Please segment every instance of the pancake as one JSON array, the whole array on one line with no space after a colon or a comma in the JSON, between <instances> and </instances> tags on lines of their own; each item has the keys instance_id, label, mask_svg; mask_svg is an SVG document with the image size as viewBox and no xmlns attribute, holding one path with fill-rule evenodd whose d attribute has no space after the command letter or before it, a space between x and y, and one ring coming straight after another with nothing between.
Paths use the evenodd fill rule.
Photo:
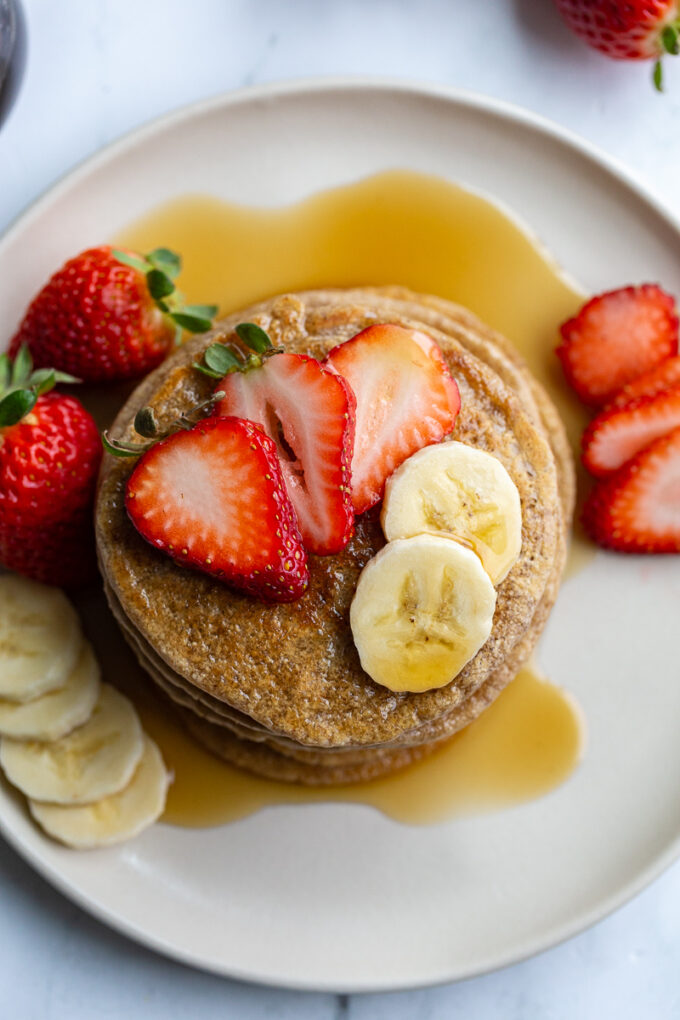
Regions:
<instances>
[{"instance_id":1,"label":"pancake","mask_svg":"<svg viewBox=\"0 0 680 1020\"><path fill-rule=\"evenodd\" d=\"M347 617L359 572L384 543L376 509L358 517L355 537L340 555L310 558L310 589L300 601L286 605L266 606L236 593L211 577L184 569L146 544L130 523L124 510L124 488L132 464L106 457L102 469L96 510L99 560L125 632L164 687L184 699L183 709L212 728L285 757L302 756L306 767L331 768L327 753L369 752L375 762L389 750L413 750L447 736L474 718L518 670L532 649L555 597L564 558L565 523L573 500L573 474L563 430L549 401L509 346L466 312L447 302L392 289L322 292L276 298L227 318L212 334L192 339L140 385L118 417L111 432L116 438L134 440L133 416L140 407L152 403L160 420L170 419L209 395L213 384L190 367L210 341L228 336L239 321L258 321L277 345L318 356L373 322L389 321L426 330L438 342L461 389L462 409L452 436L493 453L505 464L520 492L523 517L523 545L520 558L500 587L491 637L465 669L445 688L418 694L395 694L375 684L361 669Z\"/></svg>"},{"instance_id":2,"label":"pancake","mask_svg":"<svg viewBox=\"0 0 680 1020\"><path fill-rule=\"evenodd\" d=\"M268 778L314 786L344 784L369 780L391 773L421 759L444 744L458 731L471 722L490 704L517 672L514 662L506 663L448 720L440 733L432 735L423 742L397 747L391 746L340 749L313 748L274 738L264 730L254 734L233 723L216 717L167 679L167 671L158 669L158 658L122 623L123 630L142 667L156 683L158 696L171 710L178 720L197 741L217 756L238 767ZM533 632L526 635L517 647L518 661L527 659L538 634Z\"/></svg>"},{"instance_id":3,"label":"pancake","mask_svg":"<svg viewBox=\"0 0 680 1020\"><path fill-rule=\"evenodd\" d=\"M388 775L420 760L437 749L436 744L392 750L364 752L366 756L365 761L349 764L309 764L280 753L265 744L242 740L222 728L212 726L197 716L180 711L180 719L195 740L218 757L237 767L266 778L311 786L334 786L367 781Z\"/></svg>"},{"instance_id":4,"label":"pancake","mask_svg":"<svg viewBox=\"0 0 680 1020\"><path fill-rule=\"evenodd\" d=\"M225 728L233 735L244 740L264 743L283 754L311 764L335 762L362 761L374 747L316 748L297 744L289 739L259 726L242 713L237 713L215 699L210 700L198 689L182 681L131 626L111 590L107 588L106 592L112 612L144 670L149 674L168 699L176 705L189 710L211 726ZM508 658L465 703L439 720L426 724L394 741L379 745L380 749L419 746L424 743L446 739L477 717L483 709L489 705L530 656L553 602L558 586L553 584L540 605L530 627Z\"/></svg>"},{"instance_id":5,"label":"pancake","mask_svg":"<svg viewBox=\"0 0 680 1020\"><path fill-rule=\"evenodd\" d=\"M550 606L541 606L539 617L516 647L510 659L484 683L480 689L449 717L427 727L428 732L420 735L420 743L400 747L334 749L305 747L274 738L263 729L258 733L250 732L235 722L225 722L176 686L169 677L167 668L130 628L110 592L112 607L142 667L156 683L159 694L194 739L214 754L233 765L267 778L313 786L347 784L378 778L414 763L445 744L457 732L478 717L495 699L530 655Z\"/></svg>"}]
</instances>

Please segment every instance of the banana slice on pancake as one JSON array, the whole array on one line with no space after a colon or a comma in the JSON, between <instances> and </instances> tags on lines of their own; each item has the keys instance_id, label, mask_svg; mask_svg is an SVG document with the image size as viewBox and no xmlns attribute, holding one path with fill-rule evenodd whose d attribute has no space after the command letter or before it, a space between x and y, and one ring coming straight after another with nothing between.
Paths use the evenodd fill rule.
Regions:
<instances>
[{"instance_id":1,"label":"banana slice on pancake","mask_svg":"<svg viewBox=\"0 0 680 1020\"><path fill-rule=\"evenodd\" d=\"M65 685L76 664L81 644L81 629L75 609L60 590L43 585L14 574L2 574L0 578L0 698L17 702L30 701Z\"/></svg>"},{"instance_id":2,"label":"banana slice on pancake","mask_svg":"<svg viewBox=\"0 0 680 1020\"><path fill-rule=\"evenodd\" d=\"M479 557L493 584L498 584L504 579L519 556L522 542L522 515L518 490L502 463L489 453L456 441L449 441L420 450L398 468L387 482L381 520L386 540L402 539L425 533L436 533L469 543Z\"/></svg>"},{"instance_id":3,"label":"banana slice on pancake","mask_svg":"<svg viewBox=\"0 0 680 1020\"><path fill-rule=\"evenodd\" d=\"M394 691L420 692L448 685L490 636L496 600L495 589L478 556L469 548L448 538L429 534L422 534L389 542L364 568L360 576L350 611L351 628L363 669L378 683Z\"/></svg>"},{"instance_id":4,"label":"banana slice on pancake","mask_svg":"<svg viewBox=\"0 0 680 1020\"><path fill-rule=\"evenodd\" d=\"M142 756L130 781L121 791L89 804L65 806L29 800L29 808L34 818L50 836L75 849L89 849L106 846L132 838L157 820L164 810L170 778L158 747L148 736L144 736Z\"/></svg>"},{"instance_id":5,"label":"banana slice on pancake","mask_svg":"<svg viewBox=\"0 0 680 1020\"><path fill-rule=\"evenodd\" d=\"M61 739L54 742L22 741L4 737L0 743L0 763L9 781L31 799L60 804L86 804L119 792L129 783L142 755L144 744L142 727L136 712L129 700L109 685L103 684L96 704L88 721Z\"/></svg>"},{"instance_id":6,"label":"banana slice on pancake","mask_svg":"<svg viewBox=\"0 0 680 1020\"><path fill-rule=\"evenodd\" d=\"M49 741L58 740L88 720L92 713L100 692L100 669L89 642L83 639L79 657L64 686L48 692L40 697L28 702L16 702L0 699L0 735L22 740Z\"/></svg>"}]
</instances>

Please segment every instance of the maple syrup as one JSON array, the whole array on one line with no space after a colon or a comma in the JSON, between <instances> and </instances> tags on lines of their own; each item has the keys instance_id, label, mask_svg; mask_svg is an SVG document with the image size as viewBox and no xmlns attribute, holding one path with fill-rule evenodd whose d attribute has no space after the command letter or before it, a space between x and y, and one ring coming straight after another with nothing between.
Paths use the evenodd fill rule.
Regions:
<instances>
[{"instance_id":1,"label":"maple syrup","mask_svg":"<svg viewBox=\"0 0 680 1020\"><path fill-rule=\"evenodd\" d=\"M143 725L161 746L166 762L176 775L170 791L164 819L170 823L191 826L210 826L237 820L268 806L307 803L347 802L369 805L401 823L431 824L459 815L495 809L533 799L557 786L570 775L580 757L582 745L581 717L576 703L564 691L540 677L532 666L526 666L493 704L478 719L427 758L393 775L372 781L329 788L309 788L255 777L222 762L196 745L164 712L142 710Z\"/></svg>"},{"instance_id":2,"label":"maple syrup","mask_svg":"<svg viewBox=\"0 0 680 1020\"><path fill-rule=\"evenodd\" d=\"M237 206L209 196L191 195L166 203L120 233L115 242L144 252L163 245L182 253L184 264L180 285L189 303L218 303L222 315L277 293L314 288L397 284L462 303L517 345L536 378L545 386L558 408L575 449L587 418L565 389L554 353L558 323L575 313L584 297L518 223L487 199L436 177L394 170L318 194L290 207L266 209ZM416 824L437 822L457 814L491 809L536 798L565 780L580 759L583 731L581 715L573 699L527 665L481 717L429 757L385 779L328 789L311 789L257 778L223 763L193 742L166 711L146 694L143 677L133 686L145 727L158 742L175 776L164 817L167 822L188 826L211 826L239 819L270 805L338 801L369 804L398 821ZM583 567L592 553L578 534L572 541L570 573ZM125 674L134 677L135 666L129 654ZM96 630L113 623L104 613Z\"/></svg>"}]
</instances>

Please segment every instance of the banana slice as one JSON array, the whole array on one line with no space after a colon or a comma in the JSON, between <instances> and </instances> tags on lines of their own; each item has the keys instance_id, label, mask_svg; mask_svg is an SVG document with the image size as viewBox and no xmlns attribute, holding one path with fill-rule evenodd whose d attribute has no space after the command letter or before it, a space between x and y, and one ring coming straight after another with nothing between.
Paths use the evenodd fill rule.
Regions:
<instances>
[{"instance_id":1,"label":"banana slice","mask_svg":"<svg viewBox=\"0 0 680 1020\"><path fill-rule=\"evenodd\" d=\"M80 649L81 633L77 614L65 595L58 589L45 586L14 574L3 574L0 578L0 698L18 702L30 701L64 685L75 666Z\"/></svg>"},{"instance_id":2,"label":"banana slice","mask_svg":"<svg viewBox=\"0 0 680 1020\"><path fill-rule=\"evenodd\" d=\"M496 599L495 590L477 555L468 548L447 538L430 534L389 542L365 567L360 576L350 611L350 623L363 668L376 682L394 691L420 692L449 684L485 642L491 631Z\"/></svg>"},{"instance_id":3,"label":"banana slice","mask_svg":"<svg viewBox=\"0 0 680 1020\"><path fill-rule=\"evenodd\" d=\"M158 747L148 736L144 736L142 757L129 783L123 790L92 803L76 806L65 806L38 802L29 798L29 808L34 818L48 834L68 846L78 849L89 849L106 846L132 838L157 820L164 810L170 778Z\"/></svg>"},{"instance_id":4,"label":"banana slice","mask_svg":"<svg viewBox=\"0 0 680 1020\"><path fill-rule=\"evenodd\" d=\"M387 481L381 521L387 541L425 533L439 533L471 544L494 584L502 581L518 558L521 548L522 517L518 490L504 466L492 455L456 441L449 441L422 449L402 464Z\"/></svg>"},{"instance_id":5,"label":"banana slice","mask_svg":"<svg viewBox=\"0 0 680 1020\"><path fill-rule=\"evenodd\" d=\"M60 804L86 804L119 792L130 780L140 760L143 749L143 733L137 713L129 700L107 684L103 684L96 704L89 720L66 736L52 743L16 740L5 737L0 742L0 763L11 783L31 799Z\"/></svg>"},{"instance_id":6,"label":"banana slice","mask_svg":"<svg viewBox=\"0 0 680 1020\"><path fill-rule=\"evenodd\" d=\"M100 670L91 645L83 639L79 657L64 687L51 691L32 701L20 703L0 699L0 735L14 738L41 741L56 741L87 721L92 713L100 692Z\"/></svg>"}]
</instances>

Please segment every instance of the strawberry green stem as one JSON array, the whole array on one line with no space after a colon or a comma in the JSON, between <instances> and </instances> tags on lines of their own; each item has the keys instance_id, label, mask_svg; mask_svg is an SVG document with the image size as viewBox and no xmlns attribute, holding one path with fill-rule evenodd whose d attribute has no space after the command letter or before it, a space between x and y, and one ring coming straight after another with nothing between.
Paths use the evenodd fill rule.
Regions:
<instances>
[{"instance_id":1,"label":"strawberry green stem","mask_svg":"<svg viewBox=\"0 0 680 1020\"><path fill-rule=\"evenodd\" d=\"M212 328L214 318L217 313L217 305L187 305L183 295L176 287L174 280L181 270L181 256L166 248L158 248L145 255L139 255L113 248L112 254L118 261L135 269L144 275L148 291L159 309L172 320L176 327L176 342L180 340L182 329L195 334L204 332Z\"/></svg>"},{"instance_id":2,"label":"strawberry green stem","mask_svg":"<svg viewBox=\"0 0 680 1020\"><path fill-rule=\"evenodd\" d=\"M167 429L160 431L153 407L144 407L138 411L134 421L134 426L136 433L150 441L143 443L131 443L112 439L106 431L102 434L102 443L105 451L118 458L137 457L146 452L159 441L168 437L176 432L193 428L203 416L203 412L216 402L223 399L225 395L224 391L219 391L206 400L197 405L171 422Z\"/></svg>"},{"instance_id":3,"label":"strawberry green stem","mask_svg":"<svg viewBox=\"0 0 680 1020\"><path fill-rule=\"evenodd\" d=\"M661 35L661 44L664 54L674 56L680 54L680 17L664 26ZM653 81L656 89L660 92L664 91L662 57L659 57L655 63L653 74Z\"/></svg>"},{"instance_id":4,"label":"strawberry green stem","mask_svg":"<svg viewBox=\"0 0 680 1020\"><path fill-rule=\"evenodd\" d=\"M9 427L19 423L34 408L39 396L50 391L58 383L76 383L80 381L69 374L49 368L42 368L34 371L32 358L27 345L22 345L13 362L7 353L0 355L0 428Z\"/></svg>"},{"instance_id":5,"label":"strawberry green stem","mask_svg":"<svg viewBox=\"0 0 680 1020\"><path fill-rule=\"evenodd\" d=\"M214 342L204 352L202 361L193 363L193 367L202 373L218 380L233 372L245 372L261 367L265 359L283 351L283 347L274 347L267 333L260 327L253 323L241 323L236 326L234 331L243 344L253 352L246 357L243 351L231 343Z\"/></svg>"}]
</instances>

